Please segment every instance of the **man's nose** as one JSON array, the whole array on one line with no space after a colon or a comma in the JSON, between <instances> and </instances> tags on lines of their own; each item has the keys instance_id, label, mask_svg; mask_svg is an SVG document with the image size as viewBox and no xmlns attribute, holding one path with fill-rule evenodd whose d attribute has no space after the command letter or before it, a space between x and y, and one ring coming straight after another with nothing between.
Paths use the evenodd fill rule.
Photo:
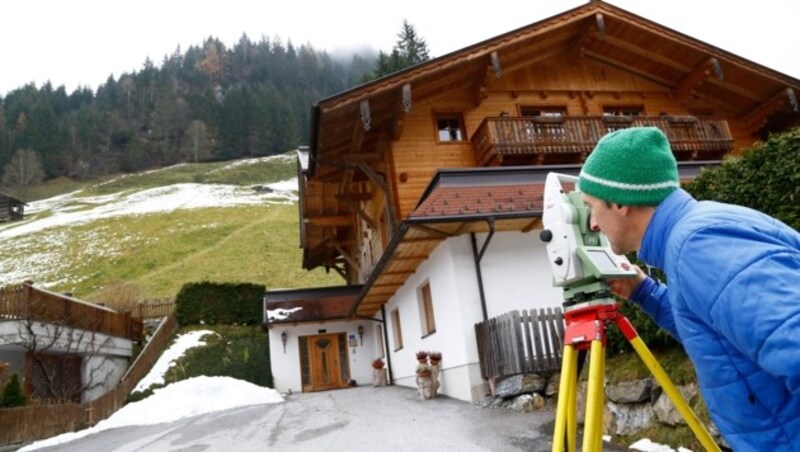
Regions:
<instances>
[{"instance_id":1,"label":"man's nose","mask_svg":"<svg viewBox=\"0 0 800 452\"><path fill-rule=\"evenodd\" d=\"M596 221L595 221L593 216L590 216L589 220L589 224L590 230L594 232L598 232L600 229L600 228Z\"/></svg>"}]
</instances>

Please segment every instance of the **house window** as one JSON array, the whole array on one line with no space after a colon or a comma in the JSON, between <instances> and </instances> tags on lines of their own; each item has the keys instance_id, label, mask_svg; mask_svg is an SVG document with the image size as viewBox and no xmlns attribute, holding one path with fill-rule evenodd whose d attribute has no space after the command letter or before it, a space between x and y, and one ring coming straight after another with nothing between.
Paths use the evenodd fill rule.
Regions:
<instances>
[{"instance_id":1,"label":"house window","mask_svg":"<svg viewBox=\"0 0 800 452\"><path fill-rule=\"evenodd\" d=\"M565 107L559 106L550 106L542 107L528 106L520 107L520 112L521 116L526 117L562 117L567 116L567 112Z\"/></svg>"},{"instance_id":2,"label":"house window","mask_svg":"<svg viewBox=\"0 0 800 452\"><path fill-rule=\"evenodd\" d=\"M640 106L607 106L603 108L603 116L607 117L612 116L624 116L628 117L637 116L644 116L644 107Z\"/></svg>"},{"instance_id":3,"label":"house window","mask_svg":"<svg viewBox=\"0 0 800 452\"><path fill-rule=\"evenodd\" d=\"M464 129L463 119L459 113L448 113L444 114L436 114L437 134L438 142L455 142L464 141L466 136Z\"/></svg>"},{"instance_id":4,"label":"house window","mask_svg":"<svg viewBox=\"0 0 800 452\"><path fill-rule=\"evenodd\" d=\"M375 335L377 344L376 345L376 349L378 352L378 357L381 358L385 357L385 351L383 339L384 338L383 331L383 326L379 324L375 326Z\"/></svg>"},{"instance_id":5,"label":"house window","mask_svg":"<svg viewBox=\"0 0 800 452\"><path fill-rule=\"evenodd\" d=\"M430 285L427 281L419 290L418 294L419 298L419 305L422 330L422 337L424 337L434 333L436 330L432 299Z\"/></svg>"},{"instance_id":6,"label":"house window","mask_svg":"<svg viewBox=\"0 0 800 452\"><path fill-rule=\"evenodd\" d=\"M392 326L394 342L394 350L397 351L403 348L403 344L401 326L400 322L399 309L395 308L391 313Z\"/></svg>"}]
</instances>

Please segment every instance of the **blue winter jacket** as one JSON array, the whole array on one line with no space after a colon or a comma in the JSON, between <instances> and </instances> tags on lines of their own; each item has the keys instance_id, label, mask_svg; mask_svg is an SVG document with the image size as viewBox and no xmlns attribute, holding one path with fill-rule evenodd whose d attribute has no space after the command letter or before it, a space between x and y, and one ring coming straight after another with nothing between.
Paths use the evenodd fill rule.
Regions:
<instances>
[{"instance_id":1,"label":"blue winter jacket","mask_svg":"<svg viewBox=\"0 0 800 452\"><path fill-rule=\"evenodd\" d=\"M800 234L781 222L751 209L707 201L698 202L683 190L677 190L658 206L643 238L639 256L645 262L664 271L667 276L668 287L648 278L638 286L631 296L657 323L681 342L695 366L699 385L713 421L735 451L800 451Z\"/></svg>"}]
</instances>

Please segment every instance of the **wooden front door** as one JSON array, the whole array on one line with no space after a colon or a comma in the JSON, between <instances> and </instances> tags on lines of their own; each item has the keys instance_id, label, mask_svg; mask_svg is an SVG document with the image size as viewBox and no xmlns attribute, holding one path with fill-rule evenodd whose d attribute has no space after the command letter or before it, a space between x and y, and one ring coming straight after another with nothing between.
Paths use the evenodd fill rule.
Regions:
<instances>
[{"instance_id":1,"label":"wooden front door","mask_svg":"<svg viewBox=\"0 0 800 452\"><path fill-rule=\"evenodd\" d=\"M310 384L309 391L317 391L341 388L349 386L349 367L347 361L347 347L344 334L324 334L306 338L309 352Z\"/></svg>"}]
</instances>

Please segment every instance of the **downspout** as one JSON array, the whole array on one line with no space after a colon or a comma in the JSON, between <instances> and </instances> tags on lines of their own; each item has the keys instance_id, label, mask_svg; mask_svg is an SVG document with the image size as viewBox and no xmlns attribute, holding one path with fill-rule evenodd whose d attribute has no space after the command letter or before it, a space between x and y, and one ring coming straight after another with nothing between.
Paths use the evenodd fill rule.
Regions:
<instances>
[{"instance_id":1,"label":"downspout","mask_svg":"<svg viewBox=\"0 0 800 452\"><path fill-rule=\"evenodd\" d=\"M393 377L390 354L388 348L389 343L388 340L388 334L386 326L386 317L385 306L383 303L381 306L381 312L383 320L384 347L385 351L386 362L388 370L388 380L389 384L393 384Z\"/></svg>"},{"instance_id":2,"label":"downspout","mask_svg":"<svg viewBox=\"0 0 800 452\"><path fill-rule=\"evenodd\" d=\"M484 242L480 252L478 252L476 237L474 232L470 233L474 260L475 264L477 281L478 285L482 311L484 321L488 320L488 313L486 304L486 300L480 263L485 252L495 232L495 222L494 218L489 218L487 222L489 226L489 233Z\"/></svg>"}]
</instances>

